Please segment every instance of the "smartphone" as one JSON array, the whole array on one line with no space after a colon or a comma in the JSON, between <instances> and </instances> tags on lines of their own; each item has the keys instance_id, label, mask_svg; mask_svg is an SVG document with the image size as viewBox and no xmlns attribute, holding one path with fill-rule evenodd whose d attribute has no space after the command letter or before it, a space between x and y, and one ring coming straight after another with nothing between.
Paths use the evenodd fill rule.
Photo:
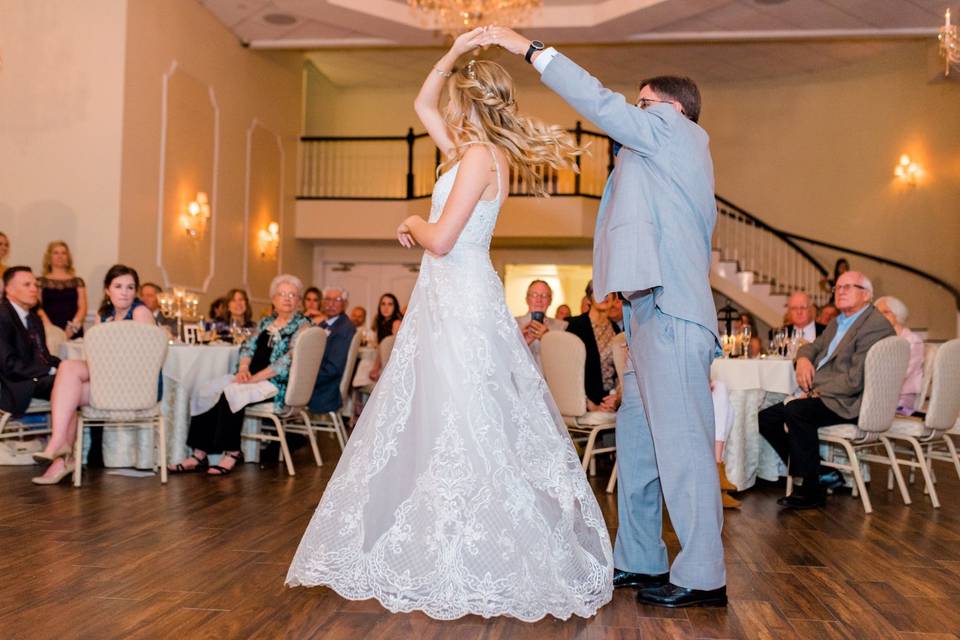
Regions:
<instances>
[{"instance_id":1,"label":"smartphone","mask_svg":"<svg viewBox=\"0 0 960 640\"><path fill-rule=\"evenodd\" d=\"M546 314L542 311L532 311L531 314L531 320L536 322L543 323Z\"/></svg>"}]
</instances>

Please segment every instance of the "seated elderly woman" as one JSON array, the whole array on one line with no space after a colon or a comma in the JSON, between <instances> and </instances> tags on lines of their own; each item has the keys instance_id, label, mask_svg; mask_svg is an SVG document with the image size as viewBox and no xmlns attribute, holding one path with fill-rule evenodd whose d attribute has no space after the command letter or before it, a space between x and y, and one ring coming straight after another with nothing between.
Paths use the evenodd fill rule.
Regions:
<instances>
[{"instance_id":1,"label":"seated elderly woman","mask_svg":"<svg viewBox=\"0 0 960 640\"><path fill-rule=\"evenodd\" d=\"M270 292L274 313L260 321L257 331L241 347L238 371L234 376L225 376L212 381L197 391L191 402L192 417L187 444L193 450L191 455L180 463L169 467L170 472L183 473L205 470L208 475L227 475L244 459L240 449L241 433L245 407L272 398L278 410L283 407L292 356L291 349L294 337L302 328L310 326L310 321L299 311L303 285L295 276L284 274L274 278L270 285ZM208 455L224 453L218 465L210 465Z\"/></svg>"},{"instance_id":2,"label":"seated elderly woman","mask_svg":"<svg viewBox=\"0 0 960 640\"><path fill-rule=\"evenodd\" d=\"M89 371L86 362L78 360L64 360L58 367L51 398L51 421L52 435L45 449L33 455L37 461L51 463L44 474L31 480L36 484L43 485L57 484L74 470L74 465L81 462L70 459L77 426L77 409L89 403ZM155 324L155 320L151 312L138 298L139 278L136 270L118 263L109 269L104 280L104 297L95 323L109 322L121 320ZM93 439L89 457L100 456L99 439Z\"/></svg>"},{"instance_id":3,"label":"seated elderly woman","mask_svg":"<svg viewBox=\"0 0 960 640\"><path fill-rule=\"evenodd\" d=\"M913 415L918 394L921 392L923 373L924 344L922 339L905 325L910 313L907 307L899 298L891 296L884 296L877 299L873 304L877 309L891 324L899 337L906 339L910 346L910 357L907 371L898 402L897 412L902 415Z\"/></svg>"}]
</instances>

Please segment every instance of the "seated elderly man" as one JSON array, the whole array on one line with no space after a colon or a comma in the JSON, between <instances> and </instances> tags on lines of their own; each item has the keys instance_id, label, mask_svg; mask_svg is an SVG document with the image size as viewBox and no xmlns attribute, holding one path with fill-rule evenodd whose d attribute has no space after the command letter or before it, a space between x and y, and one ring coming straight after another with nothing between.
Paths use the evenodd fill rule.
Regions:
<instances>
[{"instance_id":1,"label":"seated elderly man","mask_svg":"<svg viewBox=\"0 0 960 640\"><path fill-rule=\"evenodd\" d=\"M25 412L32 398L49 399L53 387L56 369L60 361L49 353L42 321L35 311L39 298L38 281L27 266L15 266L5 270L3 274L5 297L0 303L0 409L17 417Z\"/></svg>"},{"instance_id":2,"label":"seated elderly man","mask_svg":"<svg viewBox=\"0 0 960 640\"><path fill-rule=\"evenodd\" d=\"M350 344L357 329L345 312L348 302L348 291L335 287L324 288L320 307L327 319L318 325L329 332L323 357L309 404L310 410L316 413L325 413L338 410L341 405L340 382L346 368Z\"/></svg>"},{"instance_id":3,"label":"seated elderly man","mask_svg":"<svg viewBox=\"0 0 960 640\"><path fill-rule=\"evenodd\" d=\"M807 293L797 291L790 296L787 303L787 324L785 328L789 330L798 330L803 341L810 344L824 331L825 325L815 322L815 305Z\"/></svg>"},{"instance_id":4,"label":"seated elderly man","mask_svg":"<svg viewBox=\"0 0 960 640\"><path fill-rule=\"evenodd\" d=\"M847 271L840 276L834 288L836 306L840 314L814 342L799 347L796 364L797 383L804 395L785 404L779 403L761 411L759 415L760 432L776 451L784 462L789 462L791 475L803 477L803 483L793 494L778 501L783 506L795 509L815 508L825 504L825 488L820 476L818 428L836 424L855 422L859 413L863 390L865 361L868 350L881 339L895 335L893 327L871 303L873 288L869 279L859 272ZM830 484L837 482L837 474L830 473L826 479Z\"/></svg>"},{"instance_id":5,"label":"seated elderly man","mask_svg":"<svg viewBox=\"0 0 960 640\"><path fill-rule=\"evenodd\" d=\"M538 367L542 369L540 352L541 348L540 338L548 331L564 331L568 325L566 321L546 317L546 312L552 302L552 290L548 283L543 280L533 280L528 287L526 297L528 312L524 315L515 318Z\"/></svg>"}]
</instances>

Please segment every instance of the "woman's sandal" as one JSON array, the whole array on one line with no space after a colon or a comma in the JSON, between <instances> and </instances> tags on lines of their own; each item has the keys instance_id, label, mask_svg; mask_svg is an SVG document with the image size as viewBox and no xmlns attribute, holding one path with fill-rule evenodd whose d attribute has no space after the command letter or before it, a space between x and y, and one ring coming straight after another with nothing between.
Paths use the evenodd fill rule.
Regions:
<instances>
[{"instance_id":1,"label":"woman's sandal","mask_svg":"<svg viewBox=\"0 0 960 640\"><path fill-rule=\"evenodd\" d=\"M209 467L209 457L199 458L194 454L192 454L188 457L197 461L196 465L190 467L186 467L181 463L176 464L175 467L168 469L168 472L176 474L193 473L208 469Z\"/></svg>"},{"instance_id":2,"label":"woman's sandal","mask_svg":"<svg viewBox=\"0 0 960 640\"><path fill-rule=\"evenodd\" d=\"M225 453L224 456L232 458L235 461L233 466L229 468L226 468L219 465L211 465L207 471L207 475L212 476L225 476L232 472L236 467L244 462L244 455L242 451L234 453Z\"/></svg>"}]
</instances>

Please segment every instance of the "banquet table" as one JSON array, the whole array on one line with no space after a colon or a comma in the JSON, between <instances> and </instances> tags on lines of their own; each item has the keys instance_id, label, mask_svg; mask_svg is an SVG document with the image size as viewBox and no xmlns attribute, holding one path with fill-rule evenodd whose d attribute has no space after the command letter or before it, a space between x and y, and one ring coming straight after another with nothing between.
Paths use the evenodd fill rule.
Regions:
<instances>
[{"instance_id":1,"label":"banquet table","mask_svg":"<svg viewBox=\"0 0 960 640\"><path fill-rule=\"evenodd\" d=\"M239 360L239 346L227 344L193 345L179 344L170 344L162 369L163 383L162 412L165 422L169 462L179 461L189 454L186 443L190 420L190 399L193 389L211 379L233 372ZM126 428L122 429L105 429L103 440L103 455L105 467L134 467L144 469L152 469L156 462L153 432L148 428ZM68 341L61 346L60 354L63 359L84 359L83 341ZM85 451L89 446L85 437Z\"/></svg>"},{"instance_id":2,"label":"banquet table","mask_svg":"<svg viewBox=\"0 0 960 640\"><path fill-rule=\"evenodd\" d=\"M731 403L734 409L734 424L727 438L724 453L724 461L727 477L741 491L753 486L758 478L774 481L786 474L786 468L774 450L759 433L758 414L762 409L782 401L797 390L793 361L781 358L770 357L758 359L715 359L711 366L711 380L725 383L729 391Z\"/></svg>"}]
</instances>

